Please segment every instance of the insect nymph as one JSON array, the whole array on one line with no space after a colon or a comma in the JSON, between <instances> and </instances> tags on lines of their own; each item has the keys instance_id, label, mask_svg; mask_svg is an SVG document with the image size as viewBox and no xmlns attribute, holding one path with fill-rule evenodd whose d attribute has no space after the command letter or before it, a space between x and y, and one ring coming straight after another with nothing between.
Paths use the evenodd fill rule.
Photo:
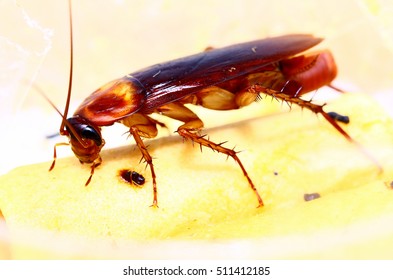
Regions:
<instances>
[{"instance_id":1,"label":"insect nymph","mask_svg":"<svg viewBox=\"0 0 393 280\"><path fill-rule=\"evenodd\" d=\"M203 121L184 105L189 104L199 105L212 110L232 110L246 106L259 99L262 93L291 104L295 104L320 114L349 141L354 141L321 106L301 98L303 94L330 84L336 75L337 70L333 57L328 50L301 54L323 40L310 35L296 34L269 38L210 50L197 54L148 67L112 81L101 87L87 97L72 116L66 120L70 95L69 91L67 104L59 134L68 136L73 152L81 163L91 164L91 173L86 185L90 182L95 169L101 162L100 152L104 145L100 128L119 122L127 126L151 172L153 188L153 206L157 206L157 189L156 176L152 157L141 138L154 138L157 134L157 127L160 123L151 117L151 113L158 113L169 118L180 120L183 124L176 130L180 136L233 158L237 163L247 180L258 201L258 206L262 206L263 202L253 182L235 151L224 147L198 134L203 127ZM50 169L54 167L56 156Z\"/></svg>"}]
</instances>

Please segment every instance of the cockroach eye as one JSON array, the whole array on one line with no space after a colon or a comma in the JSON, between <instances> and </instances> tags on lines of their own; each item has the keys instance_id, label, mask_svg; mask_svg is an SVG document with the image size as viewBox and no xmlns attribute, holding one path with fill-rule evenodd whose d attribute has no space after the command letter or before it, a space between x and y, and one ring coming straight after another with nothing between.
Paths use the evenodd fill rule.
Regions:
<instances>
[{"instance_id":1,"label":"cockroach eye","mask_svg":"<svg viewBox=\"0 0 393 280\"><path fill-rule=\"evenodd\" d=\"M82 136L82 138L93 140L97 146L101 146L102 144L102 138L100 134L95 128L90 125L85 122L87 122L84 118L78 117L72 117L67 119L68 122L73 128L78 135ZM73 133L70 130L69 133Z\"/></svg>"},{"instance_id":2,"label":"cockroach eye","mask_svg":"<svg viewBox=\"0 0 393 280\"><path fill-rule=\"evenodd\" d=\"M102 143L102 139L100 135L94 128L90 126L85 126L81 133L81 136L86 139L90 139L94 141L97 146L100 146Z\"/></svg>"}]
</instances>

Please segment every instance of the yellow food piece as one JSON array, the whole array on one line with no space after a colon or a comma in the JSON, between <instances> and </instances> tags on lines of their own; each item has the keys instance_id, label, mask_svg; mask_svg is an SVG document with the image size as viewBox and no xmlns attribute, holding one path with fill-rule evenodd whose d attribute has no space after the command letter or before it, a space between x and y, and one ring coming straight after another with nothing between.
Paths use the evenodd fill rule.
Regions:
<instances>
[{"instance_id":1,"label":"yellow food piece","mask_svg":"<svg viewBox=\"0 0 393 280\"><path fill-rule=\"evenodd\" d=\"M102 152L103 164L96 169L90 185L84 186L90 171L90 166L80 164L76 158L58 159L53 171L47 172L50 162L18 168L0 178L0 208L5 218L8 233L13 242L8 243L12 258L196 258L393 258L393 190L389 187L393 177L393 122L370 98L359 94L344 94L324 109L350 116L350 125L340 124L364 149L350 143L320 116L294 108L291 112L275 114L204 130L214 142L228 141L226 148L235 146L240 158L263 198L265 206L257 209L257 200L240 169L232 159L203 147L201 153L198 145L185 142L177 135L145 141L153 157L157 176L159 208L149 207L153 200L150 170L139 162L141 155L135 144ZM126 167L144 175L147 183L141 188L131 186L119 180L117 172ZM321 198L307 202L303 198L305 193L319 193ZM365 155L365 150L384 168L382 173L371 159Z\"/></svg>"}]
</instances>

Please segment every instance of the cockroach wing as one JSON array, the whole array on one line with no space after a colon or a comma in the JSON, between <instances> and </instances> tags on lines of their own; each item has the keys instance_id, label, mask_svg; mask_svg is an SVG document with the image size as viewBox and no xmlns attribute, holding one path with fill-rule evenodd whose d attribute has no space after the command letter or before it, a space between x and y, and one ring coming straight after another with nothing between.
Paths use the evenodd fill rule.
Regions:
<instances>
[{"instance_id":1,"label":"cockroach wing","mask_svg":"<svg viewBox=\"0 0 393 280\"><path fill-rule=\"evenodd\" d=\"M207 87L217 85L221 83L229 81L254 72L259 72L270 69L274 63L297 54L310 48L322 41L322 39L307 35L296 34L270 38L233 45L227 47L209 50L201 53L160 64L154 65L131 74L130 75L136 78L143 86L147 91L147 95L146 103L140 112L147 113L162 105L173 102Z\"/></svg>"},{"instance_id":2,"label":"cockroach wing","mask_svg":"<svg viewBox=\"0 0 393 280\"><path fill-rule=\"evenodd\" d=\"M109 82L94 92L86 98L75 112L73 116L80 116L90 121L98 126L104 126L111 125L115 122L128 116L138 111L143 105L145 101L145 96L146 92L143 86L134 78L130 76L125 76L125 77Z\"/></svg>"}]
</instances>

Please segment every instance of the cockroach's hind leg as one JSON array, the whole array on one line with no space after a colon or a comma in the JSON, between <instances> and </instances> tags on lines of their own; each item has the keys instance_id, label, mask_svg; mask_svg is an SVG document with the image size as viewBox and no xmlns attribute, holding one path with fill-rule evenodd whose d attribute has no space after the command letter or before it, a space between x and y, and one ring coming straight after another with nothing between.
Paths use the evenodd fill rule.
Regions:
<instances>
[{"instance_id":1,"label":"cockroach's hind leg","mask_svg":"<svg viewBox=\"0 0 393 280\"><path fill-rule=\"evenodd\" d=\"M379 175L380 174L384 171L381 165L377 159L365 148L358 142L353 139L348 133L344 131L334 118L328 113L323 110L323 106L320 106L317 111L313 112L319 113L341 134L350 142L355 145L358 150L369 160L377 167ZM313 106L319 106L317 105L313 104Z\"/></svg>"},{"instance_id":2,"label":"cockroach's hind leg","mask_svg":"<svg viewBox=\"0 0 393 280\"><path fill-rule=\"evenodd\" d=\"M379 173L383 173L383 169L381 165L377 159L366 149L359 143L353 139L350 135L341 128L334 118L331 117L329 113L325 112L321 106L320 110L317 112L322 114L324 118L350 142L353 143L366 158L371 161L375 164L377 168Z\"/></svg>"},{"instance_id":3,"label":"cockroach's hind leg","mask_svg":"<svg viewBox=\"0 0 393 280\"><path fill-rule=\"evenodd\" d=\"M326 104L322 105L315 104L309 101L301 99L302 98L292 96L285 93L276 91L259 85L254 85L247 90L254 92L262 92L268 95L274 96L274 97L287 102L296 104L302 108L305 108L317 114L321 114L336 130L350 142L354 144L364 156L375 164L379 171L379 173L383 172L382 166L380 164L362 145L354 140L337 122L329 113L325 112L323 108Z\"/></svg>"},{"instance_id":4,"label":"cockroach's hind leg","mask_svg":"<svg viewBox=\"0 0 393 280\"><path fill-rule=\"evenodd\" d=\"M236 150L226 148L222 146L225 142L220 143L218 144L211 141L205 137L199 136L192 132L188 129L180 127L178 130L179 135L186 139L190 139L194 142L198 143L202 146L208 147L217 152L225 154L229 157L230 156L237 162L240 167L250 186L257 198L258 202L258 208L264 205L263 201L259 193L243 165L239 158L238 158Z\"/></svg>"}]
</instances>

